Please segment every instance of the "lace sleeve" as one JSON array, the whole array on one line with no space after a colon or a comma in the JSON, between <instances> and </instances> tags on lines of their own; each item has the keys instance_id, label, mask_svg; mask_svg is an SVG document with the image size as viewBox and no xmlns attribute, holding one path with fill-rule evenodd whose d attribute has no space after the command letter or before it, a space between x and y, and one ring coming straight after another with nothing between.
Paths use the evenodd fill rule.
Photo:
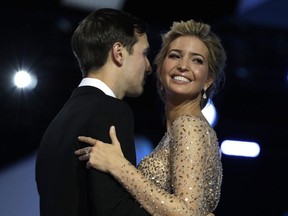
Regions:
<instances>
[{"instance_id":1,"label":"lace sleeve","mask_svg":"<svg viewBox=\"0 0 288 216\"><path fill-rule=\"evenodd\" d=\"M190 215L203 215L201 204L204 195L203 178L206 161L205 144L208 142L205 128L199 121L191 122L191 119L184 118L184 120L180 119L175 122L170 132L172 136L172 140L170 144L171 183L172 193L170 193L156 186L153 181L148 179L139 172L136 167L135 167L128 162L121 166L120 174L116 175L118 179L123 185L142 206L152 215L178 215Z\"/></svg>"},{"instance_id":2,"label":"lace sleeve","mask_svg":"<svg viewBox=\"0 0 288 216\"><path fill-rule=\"evenodd\" d=\"M175 196L179 197L185 206L183 212L186 207L186 212L192 215L203 215L205 211L202 206L202 202L204 198L204 184L205 186L204 178L205 170L207 162L207 148L209 141L206 131L208 131L206 123L194 117L186 117L182 118L179 118L175 121L171 131L173 139L171 143L171 171L173 175L171 179Z\"/></svg>"}]
</instances>

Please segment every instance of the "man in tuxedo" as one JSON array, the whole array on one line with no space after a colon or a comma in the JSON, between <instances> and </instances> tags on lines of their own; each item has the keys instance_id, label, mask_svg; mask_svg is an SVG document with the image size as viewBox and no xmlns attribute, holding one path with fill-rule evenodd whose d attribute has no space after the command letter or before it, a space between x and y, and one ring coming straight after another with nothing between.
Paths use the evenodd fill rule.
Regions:
<instances>
[{"instance_id":1,"label":"man in tuxedo","mask_svg":"<svg viewBox=\"0 0 288 216\"><path fill-rule=\"evenodd\" d=\"M127 96L136 97L142 93L145 78L152 70L147 55L149 48L145 23L132 15L113 9L104 8L91 13L79 24L72 37L72 48L81 69L83 78L61 110L52 121L43 135L38 151L36 162L36 181L40 199L40 210L41 216L82 216L123 215L140 216L148 214L129 194L120 184L109 175L92 169L87 170L84 162L79 161L74 151L85 146L77 141L78 135L83 135L97 138L106 142L111 142L108 132L111 125L116 126L118 138L122 145L122 150L126 158L135 166L136 160L134 138L134 118L131 108L122 99Z\"/></svg>"}]
</instances>

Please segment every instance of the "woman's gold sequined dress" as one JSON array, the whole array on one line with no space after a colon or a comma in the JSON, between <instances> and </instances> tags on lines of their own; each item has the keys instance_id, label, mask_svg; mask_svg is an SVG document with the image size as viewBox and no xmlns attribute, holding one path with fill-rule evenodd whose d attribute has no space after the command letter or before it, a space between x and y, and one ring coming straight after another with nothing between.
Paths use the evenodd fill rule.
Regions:
<instances>
[{"instance_id":1,"label":"woman's gold sequined dress","mask_svg":"<svg viewBox=\"0 0 288 216\"><path fill-rule=\"evenodd\" d=\"M195 116L179 116L173 123L171 128L167 132L154 150L140 162L137 173L128 169L124 165L123 172L122 181L126 188L140 203L151 215L179 215L187 215L191 216L198 215L206 215L214 211L219 202L222 179L222 169L221 156L216 133L206 120L200 118ZM132 181L128 181L125 175L131 175L135 176Z\"/></svg>"}]
</instances>

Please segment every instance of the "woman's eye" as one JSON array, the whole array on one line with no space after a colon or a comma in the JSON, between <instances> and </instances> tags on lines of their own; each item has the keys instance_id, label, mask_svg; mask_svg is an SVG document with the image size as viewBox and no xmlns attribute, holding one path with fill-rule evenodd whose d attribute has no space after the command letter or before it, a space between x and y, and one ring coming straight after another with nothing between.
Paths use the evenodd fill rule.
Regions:
<instances>
[{"instance_id":1,"label":"woman's eye","mask_svg":"<svg viewBox=\"0 0 288 216\"><path fill-rule=\"evenodd\" d=\"M171 53L167 56L170 58L179 58L181 57L177 54Z\"/></svg>"},{"instance_id":2,"label":"woman's eye","mask_svg":"<svg viewBox=\"0 0 288 216\"><path fill-rule=\"evenodd\" d=\"M194 58L196 59L192 59L192 61L198 64L203 64L205 62L203 60L199 58Z\"/></svg>"}]
</instances>

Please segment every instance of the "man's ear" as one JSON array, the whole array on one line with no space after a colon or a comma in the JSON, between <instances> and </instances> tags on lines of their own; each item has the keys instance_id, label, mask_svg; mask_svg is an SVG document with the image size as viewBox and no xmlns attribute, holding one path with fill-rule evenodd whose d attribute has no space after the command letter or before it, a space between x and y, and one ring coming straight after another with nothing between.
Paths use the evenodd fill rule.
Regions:
<instances>
[{"instance_id":1,"label":"man's ear","mask_svg":"<svg viewBox=\"0 0 288 216\"><path fill-rule=\"evenodd\" d=\"M119 42L115 42L117 43L114 43L111 52L112 50L112 58L116 65L121 66L123 63L124 57L123 53L124 49L123 45Z\"/></svg>"}]
</instances>

